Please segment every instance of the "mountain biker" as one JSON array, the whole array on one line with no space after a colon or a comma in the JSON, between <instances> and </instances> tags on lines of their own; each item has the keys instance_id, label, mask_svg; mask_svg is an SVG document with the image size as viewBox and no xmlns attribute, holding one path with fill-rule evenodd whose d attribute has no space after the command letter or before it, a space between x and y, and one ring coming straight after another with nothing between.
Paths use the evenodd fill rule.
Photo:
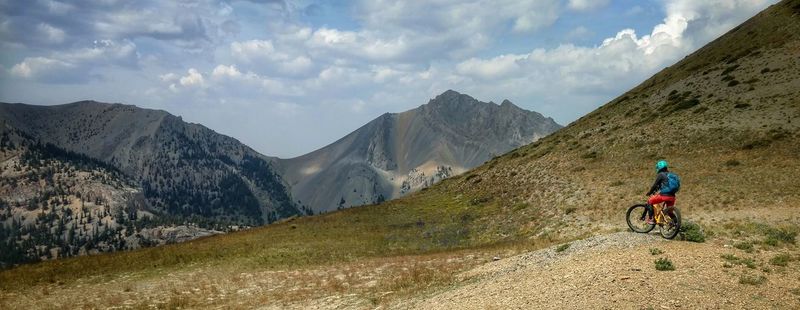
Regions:
<instances>
[{"instance_id":1,"label":"mountain biker","mask_svg":"<svg viewBox=\"0 0 800 310\"><path fill-rule=\"evenodd\" d=\"M647 224L654 224L653 217L654 214L653 205L665 202L668 208L668 212L672 213L670 207L674 206L676 198L675 196L680 186L679 180L675 174L668 171L668 163L664 160L659 160L656 164L657 177L654 183L646 195L650 197L647 203ZM672 180L678 180L675 182Z\"/></svg>"}]
</instances>

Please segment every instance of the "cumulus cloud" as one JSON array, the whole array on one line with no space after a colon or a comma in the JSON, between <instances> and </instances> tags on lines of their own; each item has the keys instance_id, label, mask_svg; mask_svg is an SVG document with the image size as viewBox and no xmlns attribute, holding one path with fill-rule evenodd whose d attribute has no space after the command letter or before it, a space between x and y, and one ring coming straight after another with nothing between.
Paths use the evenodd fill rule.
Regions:
<instances>
[{"instance_id":1,"label":"cumulus cloud","mask_svg":"<svg viewBox=\"0 0 800 310\"><path fill-rule=\"evenodd\" d=\"M10 73L14 76L26 79L35 79L44 76L50 78L54 78L61 73L74 69L76 65L56 59L54 59L43 57L28 57L21 62L15 65L10 69Z\"/></svg>"},{"instance_id":2,"label":"cumulus cloud","mask_svg":"<svg viewBox=\"0 0 800 310\"><path fill-rule=\"evenodd\" d=\"M201 87L205 85L205 81L203 75L196 70L198 69L190 68L187 73L187 75L179 78L178 81L181 86L188 87L195 87L193 86Z\"/></svg>"},{"instance_id":3,"label":"cumulus cloud","mask_svg":"<svg viewBox=\"0 0 800 310\"><path fill-rule=\"evenodd\" d=\"M578 46L567 44L551 49L535 49L529 53L503 55L490 58L472 58L462 61L456 66L458 73L468 77L474 82L465 83L487 93L503 93L520 98L528 98L557 106L550 114L563 117L578 107L585 112L645 78L720 35L767 5L769 1L758 0L718 1L701 2L685 0L667 2L665 9L667 14L662 23L656 25L650 33L639 37L633 29L621 29L615 36L604 39L600 45L594 47ZM564 109L564 98L572 97L572 109ZM487 82L491 83L492 91L484 86ZM590 97L583 99L573 97L577 95Z\"/></svg>"}]
</instances>

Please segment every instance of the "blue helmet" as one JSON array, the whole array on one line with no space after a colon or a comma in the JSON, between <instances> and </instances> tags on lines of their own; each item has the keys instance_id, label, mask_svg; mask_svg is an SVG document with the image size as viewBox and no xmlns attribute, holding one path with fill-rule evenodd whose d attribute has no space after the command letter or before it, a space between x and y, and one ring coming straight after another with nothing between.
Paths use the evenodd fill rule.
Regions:
<instances>
[{"instance_id":1,"label":"blue helmet","mask_svg":"<svg viewBox=\"0 0 800 310\"><path fill-rule=\"evenodd\" d=\"M658 172L662 170L663 169L668 167L668 165L667 161L663 160L661 160L656 163L656 171Z\"/></svg>"}]
</instances>

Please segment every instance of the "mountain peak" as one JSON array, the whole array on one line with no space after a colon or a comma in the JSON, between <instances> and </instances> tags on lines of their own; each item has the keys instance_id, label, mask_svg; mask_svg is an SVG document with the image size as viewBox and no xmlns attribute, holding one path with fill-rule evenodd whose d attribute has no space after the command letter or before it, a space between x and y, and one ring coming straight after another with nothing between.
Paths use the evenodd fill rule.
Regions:
<instances>
[{"instance_id":1,"label":"mountain peak","mask_svg":"<svg viewBox=\"0 0 800 310\"><path fill-rule=\"evenodd\" d=\"M504 99L500 105L502 107L511 107L520 108L517 106L509 100L508 99Z\"/></svg>"},{"instance_id":2,"label":"mountain peak","mask_svg":"<svg viewBox=\"0 0 800 310\"><path fill-rule=\"evenodd\" d=\"M436 97L454 97L461 96L462 94L458 92L451 89L448 89L448 90L444 92L438 96Z\"/></svg>"},{"instance_id":3,"label":"mountain peak","mask_svg":"<svg viewBox=\"0 0 800 310\"><path fill-rule=\"evenodd\" d=\"M460 93L456 91L452 90L448 90L443 93L430 100L427 105L423 105L424 109L428 109L439 110L443 109L447 110L456 109L461 109L466 106L470 107L475 106L480 103L478 100L468 95Z\"/></svg>"}]
</instances>

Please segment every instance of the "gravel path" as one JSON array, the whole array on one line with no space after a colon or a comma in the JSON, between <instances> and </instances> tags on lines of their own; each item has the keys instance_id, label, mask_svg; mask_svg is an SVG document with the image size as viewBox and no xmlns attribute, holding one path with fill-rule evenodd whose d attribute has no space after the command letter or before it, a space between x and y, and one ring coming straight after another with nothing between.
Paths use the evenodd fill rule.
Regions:
<instances>
[{"instance_id":1,"label":"gravel path","mask_svg":"<svg viewBox=\"0 0 800 310\"><path fill-rule=\"evenodd\" d=\"M573 242L565 251L557 252L554 247L506 258L480 266L461 275L463 284L393 304L388 308L419 309L553 309L576 308L603 309L674 309L800 309L800 296L792 293L800 287L800 265L794 264L767 272L762 270L772 267L766 261L777 253L765 251L751 255L758 267L752 269L738 265L723 268L725 261L721 258L722 254L746 255L740 251L721 244L666 241L657 236L624 232L593 237ZM654 259L668 257L675 265L676 271L655 271ZM739 278L744 275L765 276L765 282L756 285L742 284ZM663 254L651 255L650 248L662 249Z\"/></svg>"}]
</instances>

